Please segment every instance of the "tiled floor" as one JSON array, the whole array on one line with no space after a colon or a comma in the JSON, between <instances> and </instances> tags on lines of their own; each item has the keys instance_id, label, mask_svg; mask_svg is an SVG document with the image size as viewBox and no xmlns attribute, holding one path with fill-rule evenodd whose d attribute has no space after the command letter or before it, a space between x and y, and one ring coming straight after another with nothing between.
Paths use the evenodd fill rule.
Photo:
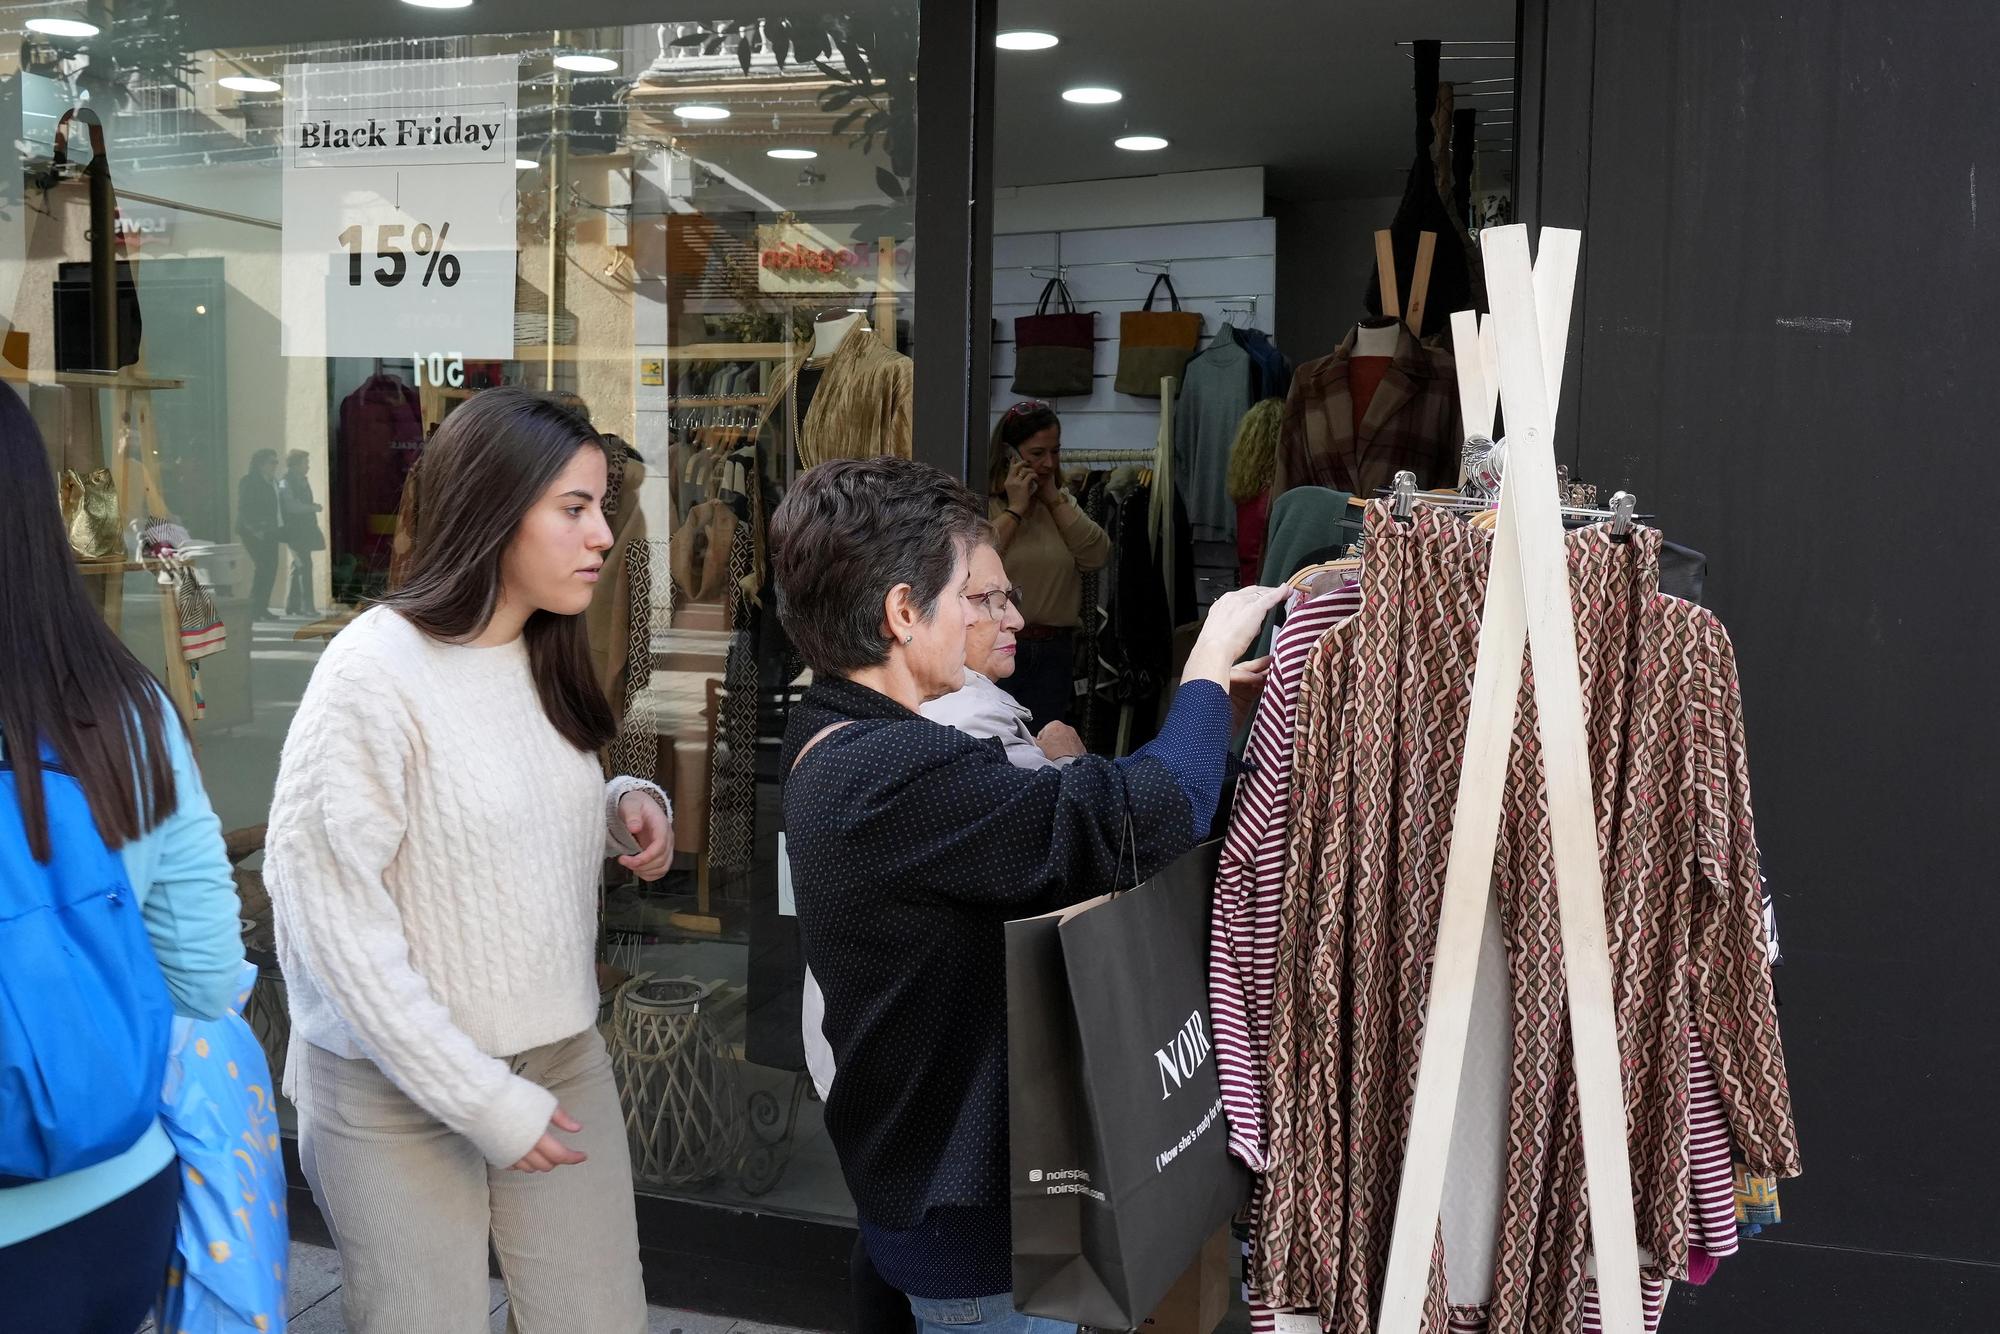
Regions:
<instances>
[{"instance_id":1,"label":"tiled floor","mask_svg":"<svg viewBox=\"0 0 2000 1334\"><path fill-rule=\"evenodd\" d=\"M329 1248L293 1243L288 1280L290 1299L289 1330L294 1334L345 1334L340 1295L341 1275L337 1253ZM649 1334L808 1334L812 1332L654 1306L650 1311ZM505 1334L507 1326L506 1294L500 1280L490 1280L491 1313L489 1327L493 1334ZM154 1334L150 1321L139 1334Z\"/></svg>"}]
</instances>

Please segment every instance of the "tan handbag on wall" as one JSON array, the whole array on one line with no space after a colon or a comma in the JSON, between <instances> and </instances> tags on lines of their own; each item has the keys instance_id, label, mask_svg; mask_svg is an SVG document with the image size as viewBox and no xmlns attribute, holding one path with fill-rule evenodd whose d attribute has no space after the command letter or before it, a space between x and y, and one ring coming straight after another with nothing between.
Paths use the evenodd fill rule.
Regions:
<instances>
[{"instance_id":1,"label":"tan handbag on wall","mask_svg":"<svg viewBox=\"0 0 2000 1334\"><path fill-rule=\"evenodd\" d=\"M121 511L112 473L108 468L98 468L84 475L66 468L61 475L61 509L70 545L78 559L95 562L124 558L124 549L121 534Z\"/></svg>"},{"instance_id":2,"label":"tan handbag on wall","mask_svg":"<svg viewBox=\"0 0 2000 1334\"><path fill-rule=\"evenodd\" d=\"M1124 312L1120 318L1120 342L1115 385L1116 392L1148 397L1160 397L1162 379L1169 376L1179 378L1198 347L1202 325L1201 313L1181 311L1178 296L1168 275L1158 275L1142 310ZM1152 307L1160 287L1164 286L1172 309L1156 311Z\"/></svg>"}]
</instances>

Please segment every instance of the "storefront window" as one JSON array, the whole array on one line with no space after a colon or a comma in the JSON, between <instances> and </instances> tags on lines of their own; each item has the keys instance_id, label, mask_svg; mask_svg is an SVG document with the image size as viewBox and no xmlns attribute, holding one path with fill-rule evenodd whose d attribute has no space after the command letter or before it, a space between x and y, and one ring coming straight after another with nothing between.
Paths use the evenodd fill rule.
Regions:
<instances>
[{"instance_id":1,"label":"storefront window","mask_svg":"<svg viewBox=\"0 0 2000 1334\"><path fill-rule=\"evenodd\" d=\"M319 16L286 43L284 13L263 16L256 45L189 44L226 20L197 0L175 13L127 5L92 36L23 35L0 110L23 158L0 210L0 290L11 303L3 374L30 403L71 486L85 573L104 612L191 718L206 786L240 859L246 946L265 970L256 1013L276 1068L284 1057L284 992L256 867L287 725L328 642L399 578L398 551L421 518L421 487L407 485L429 437L456 407L491 385L522 385L565 394L620 451L607 503L617 543L589 616L592 659L622 721L608 766L658 780L676 802L676 858L668 879L647 887L607 863L599 974L641 1188L832 1219L852 1216L801 1051L799 942L781 871L776 748L800 667L778 628L766 546L769 514L799 469L834 455L910 451L916 6L888 3L810 21L661 14L646 24L442 35L450 19L409 7L402 30L331 41Z\"/></svg>"}]
</instances>

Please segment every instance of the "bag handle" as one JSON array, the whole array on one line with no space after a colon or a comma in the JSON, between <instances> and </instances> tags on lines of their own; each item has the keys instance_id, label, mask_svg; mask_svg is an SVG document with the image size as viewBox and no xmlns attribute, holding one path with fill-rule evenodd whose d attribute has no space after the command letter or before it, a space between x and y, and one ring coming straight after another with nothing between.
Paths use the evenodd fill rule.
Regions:
<instances>
[{"instance_id":1,"label":"bag handle","mask_svg":"<svg viewBox=\"0 0 2000 1334\"><path fill-rule=\"evenodd\" d=\"M1035 312L1038 316L1046 314L1052 297L1058 300L1056 313L1075 314L1075 306L1065 282L1059 278L1052 278L1045 285Z\"/></svg>"},{"instance_id":2,"label":"bag handle","mask_svg":"<svg viewBox=\"0 0 2000 1334\"><path fill-rule=\"evenodd\" d=\"M107 173L109 167L103 127L94 109L86 106L75 106L66 111L56 125L51 166L59 170L68 165L68 138L72 120L79 120L88 127L90 144L93 160L103 164Z\"/></svg>"},{"instance_id":3,"label":"bag handle","mask_svg":"<svg viewBox=\"0 0 2000 1334\"><path fill-rule=\"evenodd\" d=\"M834 733L851 725L853 720L843 720L828 725L810 739L795 758L792 770L793 773L806 756L823 741Z\"/></svg>"},{"instance_id":4,"label":"bag handle","mask_svg":"<svg viewBox=\"0 0 2000 1334\"><path fill-rule=\"evenodd\" d=\"M1117 861L1114 866L1113 887L1109 895L1115 898L1131 888L1137 888L1137 858L1136 839L1129 811L1125 817L1121 833L1120 848ZM1127 846L1131 846L1134 885L1127 887L1123 886L1123 867L1125 863L1125 854Z\"/></svg>"},{"instance_id":5,"label":"bag handle","mask_svg":"<svg viewBox=\"0 0 2000 1334\"><path fill-rule=\"evenodd\" d=\"M1164 284L1173 311L1178 312L1181 308L1177 293L1168 274L1162 273L1156 276L1155 282L1149 290L1143 309L1150 312L1153 308L1154 301L1159 288Z\"/></svg>"}]
</instances>

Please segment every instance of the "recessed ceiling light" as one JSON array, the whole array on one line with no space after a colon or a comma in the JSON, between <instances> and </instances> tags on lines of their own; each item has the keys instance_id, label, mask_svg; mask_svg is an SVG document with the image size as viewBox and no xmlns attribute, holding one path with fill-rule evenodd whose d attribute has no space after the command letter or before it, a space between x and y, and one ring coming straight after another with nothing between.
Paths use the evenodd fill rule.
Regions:
<instances>
[{"instance_id":1,"label":"recessed ceiling light","mask_svg":"<svg viewBox=\"0 0 2000 1334\"><path fill-rule=\"evenodd\" d=\"M691 121L717 121L729 118L731 114L729 109L724 107L704 104L691 104L675 107L675 114L681 119Z\"/></svg>"},{"instance_id":2,"label":"recessed ceiling light","mask_svg":"<svg viewBox=\"0 0 2000 1334\"><path fill-rule=\"evenodd\" d=\"M55 18L35 18L26 21L25 26L29 31L49 36L73 38L86 38L98 35L101 30L98 26L82 20Z\"/></svg>"},{"instance_id":3,"label":"recessed ceiling light","mask_svg":"<svg viewBox=\"0 0 2000 1334\"><path fill-rule=\"evenodd\" d=\"M413 7L442 10L468 8L474 0L403 0L404 3Z\"/></svg>"},{"instance_id":4,"label":"recessed ceiling light","mask_svg":"<svg viewBox=\"0 0 2000 1334\"><path fill-rule=\"evenodd\" d=\"M1169 141L1162 137L1147 135L1124 136L1114 141L1116 147L1130 151L1145 152L1162 150L1169 146Z\"/></svg>"},{"instance_id":5,"label":"recessed ceiling light","mask_svg":"<svg viewBox=\"0 0 2000 1334\"><path fill-rule=\"evenodd\" d=\"M1122 91L1106 87L1086 87L1067 88L1061 95L1064 100L1072 103L1086 105L1101 105L1115 103L1122 100Z\"/></svg>"},{"instance_id":6,"label":"recessed ceiling light","mask_svg":"<svg viewBox=\"0 0 2000 1334\"><path fill-rule=\"evenodd\" d=\"M220 78L217 82L221 87L244 93L268 93L280 91L281 85L276 81L260 77L244 75L233 75Z\"/></svg>"},{"instance_id":7,"label":"recessed ceiling light","mask_svg":"<svg viewBox=\"0 0 2000 1334\"><path fill-rule=\"evenodd\" d=\"M524 171L537 169L539 164L535 159L517 158L514 165L516 169Z\"/></svg>"},{"instance_id":8,"label":"recessed ceiling light","mask_svg":"<svg viewBox=\"0 0 2000 1334\"><path fill-rule=\"evenodd\" d=\"M1059 39L1055 34L1033 30L1012 30L998 33L996 37L996 46L1000 49L1014 51L1037 51L1049 49L1059 44Z\"/></svg>"},{"instance_id":9,"label":"recessed ceiling light","mask_svg":"<svg viewBox=\"0 0 2000 1334\"><path fill-rule=\"evenodd\" d=\"M617 61L603 56L580 54L565 54L556 56L553 63L559 68L570 71L584 73L604 73L617 70L620 66Z\"/></svg>"},{"instance_id":10,"label":"recessed ceiling light","mask_svg":"<svg viewBox=\"0 0 2000 1334\"><path fill-rule=\"evenodd\" d=\"M774 148L767 150L767 157L783 160L811 160L818 158L818 152L814 150L801 148Z\"/></svg>"}]
</instances>

